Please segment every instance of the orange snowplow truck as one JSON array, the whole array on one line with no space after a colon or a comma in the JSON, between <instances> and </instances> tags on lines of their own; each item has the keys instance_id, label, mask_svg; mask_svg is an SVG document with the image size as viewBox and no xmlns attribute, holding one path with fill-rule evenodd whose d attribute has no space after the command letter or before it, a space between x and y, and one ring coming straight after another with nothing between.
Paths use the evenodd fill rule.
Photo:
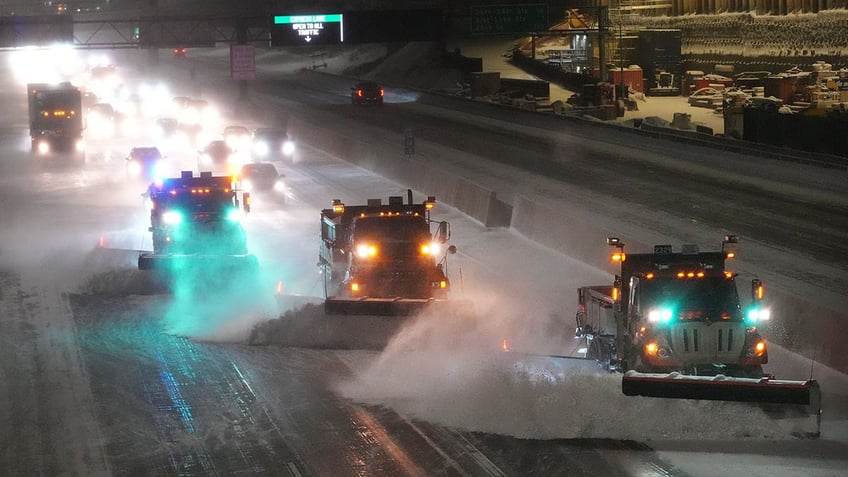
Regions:
<instances>
[{"instance_id":1,"label":"orange snowplow truck","mask_svg":"<svg viewBox=\"0 0 848 477\"><path fill-rule=\"evenodd\" d=\"M737 236L725 236L720 252L700 252L696 245L686 244L676 253L670 245L655 245L652 253L625 254L623 242L616 238L608 238L608 244L616 249L610 258L621 267L612 286L591 286L578 288L577 337L586 339L586 357L596 360L609 370L624 372L622 387L624 394L660 397L780 403L817 406L821 399L816 381L780 381L764 374L762 366L768 362L767 344L758 331L758 325L769 318L769 311L763 304L763 283L757 279L752 280L750 304L743 310L737 290L736 274L726 269L725 262L737 255L732 246L738 242Z\"/></svg>"},{"instance_id":2,"label":"orange snowplow truck","mask_svg":"<svg viewBox=\"0 0 848 477\"><path fill-rule=\"evenodd\" d=\"M408 315L426 306L446 300L451 285L447 275L447 254L456 252L456 246L444 247L450 235L449 223L431 221L430 214L436 203L432 196L422 203L413 204L411 189L405 204L401 195L389 197L388 204L383 204L381 199L369 199L367 205L348 206L337 199L333 201L333 207L321 211L321 241L318 264L324 277L325 310L332 314ZM435 232L430 229L435 224Z\"/></svg>"}]
</instances>

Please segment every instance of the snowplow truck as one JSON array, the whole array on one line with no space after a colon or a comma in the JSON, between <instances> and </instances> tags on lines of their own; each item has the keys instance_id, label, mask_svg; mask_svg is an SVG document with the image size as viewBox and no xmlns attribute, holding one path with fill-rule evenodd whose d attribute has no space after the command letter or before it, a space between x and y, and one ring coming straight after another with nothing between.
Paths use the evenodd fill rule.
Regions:
<instances>
[{"instance_id":1,"label":"snowplow truck","mask_svg":"<svg viewBox=\"0 0 848 477\"><path fill-rule=\"evenodd\" d=\"M28 97L29 124L31 140L31 149L33 153L46 157L54 157L60 155L78 160L84 159L85 148L83 138L83 131L84 127L82 109L82 95L80 89L68 82L56 83L31 83L27 85Z\"/></svg>"},{"instance_id":2,"label":"snowplow truck","mask_svg":"<svg viewBox=\"0 0 848 477\"><path fill-rule=\"evenodd\" d=\"M447 254L456 252L455 245L444 249L450 234L449 222L433 222L429 216L436 202L432 196L422 203L414 204L411 189L405 204L401 195L389 197L388 204L383 204L381 199L369 199L366 205L349 206L337 199L332 201L332 207L321 211L321 241L318 265L324 278L325 310L330 314L369 315L410 315L431 304L446 301L450 287L450 282L447 275Z\"/></svg>"},{"instance_id":3,"label":"snowplow truck","mask_svg":"<svg viewBox=\"0 0 848 477\"><path fill-rule=\"evenodd\" d=\"M608 244L616 249L610 259L621 266L612 285L579 287L576 337L586 340L586 357L597 361L608 370L623 372L622 389L624 394L656 397L794 404L820 409L820 391L816 380L796 381L778 380L764 374L762 366L768 362L768 346L757 327L771 315L763 303L763 283L758 279L752 279L750 304L743 310L737 289L736 274L726 269L725 263L736 256L737 236L725 236L720 252L700 252L695 244L686 244L676 253L670 245L655 245L652 253L625 254L623 242L616 238L608 238Z\"/></svg>"},{"instance_id":4,"label":"snowplow truck","mask_svg":"<svg viewBox=\"0 0 848 477\"><path fill-rule=\"evenodd\" d=\"M242 194L241 204L231 176L213 176L211 172L201 172L199 176L194 176L192 171L182 171L180 177L163 179L150 185L147 192L151 205L150 216L153 247L152 253L141 253L138 260L138 268L142 270L158 270L177 273L187 270L199 271L219 275L229 272L251 270L259 266L254 255L248 254L246 234L241 222L243 214L250 212L250 195L246 192Z\"/></svg>"}]
</instances>

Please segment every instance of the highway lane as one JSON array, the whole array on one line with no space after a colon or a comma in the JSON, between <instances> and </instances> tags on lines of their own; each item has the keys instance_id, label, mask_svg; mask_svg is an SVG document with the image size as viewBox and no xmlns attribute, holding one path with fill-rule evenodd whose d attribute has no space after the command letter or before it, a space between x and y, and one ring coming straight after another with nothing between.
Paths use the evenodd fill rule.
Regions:
<instances>
[{"instance_id":1,"label":"highway lane","mask_svg":"<svg viewBox=\"0 0 848 477\"><path fill-rule=\"evenodd\" d=\"M91 275L72 256L90 251L95 230L113 230L129 236L146 229L146 218L139 208L135 189L122 187L121 164L92 164L82 169L28 169L5 180L3 201L16 206L7 215L31 240L50 233L56 227L66 232L49 245L67 259L53 262L49 275L75 294L69 298L76 330L63 339L72 347L75 341L87 370L79 381L90 386L101 435L83 434L80 438L102 444L113 475L146 471L166 475L180 468L199 475L221 475L238 471L258 473L268 469L284 469L292 475L380 475L387 473L406 475L548 475L554 469L567 469L575 475L686 475L641 443L620 440L568 439L528 440L461 430L447 423L433 425L382 406L360 404L336 394L334 384L362 371L362 364L375 358L373 351L352 350L348 352L241 344L248 327L239 327L232 342L221 344L166 333L170 296L151 294L130 266ZM356 200L398 192L398 186L305 145L301 163L280 168L291 178L293 201L284 207L259 207L251 222L251 244L272 269L294 254L293 277L313 271L316 211L338 195ZM445 211L459 232L468 231L469 241L478 240L487 232L455 211ZM493 247L495 256L517 246L514 238L497 233L503 248ZM46 439L34 429L22 427L26 440ZM26 455L16 457L24 464L35 458L31 449L19 447ZM483 274L467 263L464 270L471 276ZM33 212L43 228L28 226ZM474 258L476 248L469 243L467 257ZM13 358L27 361L31 354L22 354ZM22 391L9 394L17 399L27 394ZM38 256L22 264L41 263ZM65 463L60 462L49 469L61 469Z\"/></svg>"}]
</instances>

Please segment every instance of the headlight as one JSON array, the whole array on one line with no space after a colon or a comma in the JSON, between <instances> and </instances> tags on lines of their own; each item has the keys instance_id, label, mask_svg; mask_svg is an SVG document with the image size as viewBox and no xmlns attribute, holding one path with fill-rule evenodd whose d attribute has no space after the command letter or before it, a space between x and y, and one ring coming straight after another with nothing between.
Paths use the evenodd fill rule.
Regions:
<instances>
[{"instance_id":1,"label":"headlight","mask_svg":"<svg viewBox=\"0 0 848 477\"><path fill-rule=\"evenodd\" d=\"M50 149L49 143L46 141L40 141L37 145L37 149L40 154L45 154L49 153Z\"/></svg>"},{"instance_id":2,"label":"headlight","mask_svg":"<svg viewBox=\"0 0 848 477\"><path fill-rule=\"evenodd\" d=\"M128 174L135 176L139 175L141 171L141 166L136 160L132 160L128 162L127 170L128 169Z\"/></svg>"},{"instance_id":3,"label":"headlight","mask_svg":"<svg viewBox=\"0 0 848 477\"><path fill-rule=\"evenodd\" d=\"M282 147L282 153L287 156L289 156L293 154L295 150L295 146L293 142L291 141L285 141Z\"/></svg>"},{"instance_id":4,"label":"headlight","mask_svg":"<svg viewBox=\"0 0 848 477\"><path fill-rule=\"evenodd\" d=\"M85 149L85 142L82 140L78 140L75 144L75 148L77 152L83 152Z\"/></svg>"},{"instance_id":5,"label":"headlight","mask_svg":"<svg viewBox=\"0 0 848 477\"><path fill-rule=\"evenodd\" d=\"M649 321L653 323L662 322L667 322L671 320L672 314L672 310L668 308L661 309L653 309L649 311L648 316Z\"/></svg>"},{"instance_id":6,"label":"headlight","mask_svg":"<svg viewBox=\"0 0 848 477\"><path fill-rule=\"evenodd\" d=\"M358 244L356 247L356 255L361 258L369 258L377 256L377 250L376 246L369 244Z\"/></svg>"},{"instance_id":7,"label":"headlight","mask_svg":"<svg viewBox=\"0 0 848 477\"><path fill-rule=\"evenodd\" d=\"M172 225L176 225L182 222L182 214L176 211L167 211L162 214L162 220L167 224Z\"/></svg>"},{"instance_id":8,"label":"headlight","mask_svg":"<svg viewBox=\"0 0 848 477\"><path fill-rule=\"evenodd\" d=\"M274 189L276 192L283 193L285 192L285 183L281 181L277 181L274 185Z\"/></svg>"},{"instance_id":9,"label":"headlight","mask_svg":"<svg viewBox=\"0 0 848 477\"><path fill-rule=\"evenodd\" d=\"M420 251L422 255L426 255L435 256L440 253L440 248L439 244L435 243L429 243L421 245Z\"/></svg>"},{"instance_id":10,"label":"headlight","mask_svg":"<svg viewBox=\"0 0 848 477\"><path fill-rule=\"evenodd\" d=\"M766 309L755 309L748 310L747 316L748 320L755 323L759 321L764 321L770 319L770 310Z\"/></svg>"},{"instance_id":11,"label":"headlight","mask_svg":"<svg viewBox=\"0 0 848 477\"><path fill-rule=\"evenodd\" d=\"M242 219L242 215L240 210L238 209L231 209L227 214L227 219L234 222L240 222Z\"/></svg>"},{"instance_id":12,"label":"headlight","mask_svg":"<svg viewBox=\"0 0 848 477\"><path fill-rule=\"evenodd\" d=\"M267 143L268 142L260 141L262 142L258 142L254 143L253 148L255 153L260 156L266 156L269 152L269 147Z\"/></svg>"},{"instance_id":13,"label":"headlight","mask_svg":"<svg viewBox=\"0 0 848 477\"><path fill-rule=\"evenodd\" d=\"M249 191L252 191L252 187L253 189L252 183L248 180L242 180L241 183L242 189Z\"/></svg>"},{"instance_id":14,"label":"headlight","mask_svg":"<svg viewBox=\"0 0 848 477\"><path fill-rule=\"evenodd\" d=\"M157 161L152 165L151 175L151 179L157 179L165 176L165 165L164 161Z\"/></svg>"}]
</instances>

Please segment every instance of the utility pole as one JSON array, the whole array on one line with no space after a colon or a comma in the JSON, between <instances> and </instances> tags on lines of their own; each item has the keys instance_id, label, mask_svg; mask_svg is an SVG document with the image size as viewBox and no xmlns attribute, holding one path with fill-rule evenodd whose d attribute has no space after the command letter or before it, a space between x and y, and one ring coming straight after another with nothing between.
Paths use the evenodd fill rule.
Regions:
<instances>
[{"instance_id":1,"label":"utility pole","mask_svg":"<svg viewBox=\"0 0 848 477\"><path fill-rule=\"evenodd\" d=\"M608 11L607 7L599 7L598 14L599 59L599 66L600 82L605 82L608 74L606 60L606 46L608 23Z\"/></svg>"}]
</instances>

